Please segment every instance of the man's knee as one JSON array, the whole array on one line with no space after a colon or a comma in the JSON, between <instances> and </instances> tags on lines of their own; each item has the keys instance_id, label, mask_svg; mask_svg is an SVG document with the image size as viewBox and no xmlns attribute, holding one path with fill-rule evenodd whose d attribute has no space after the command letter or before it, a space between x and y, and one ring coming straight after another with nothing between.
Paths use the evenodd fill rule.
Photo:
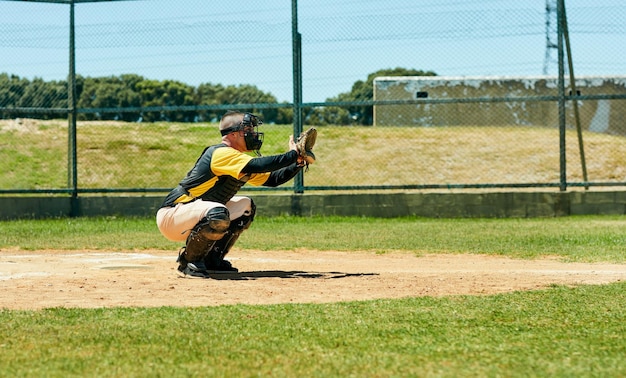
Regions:
<instances>
[{"instance_id":1,"label":"man's knee","mask_svg":"<svg viewBox=\"0 0 626 378\"><path fill-rule=\"evenodd\" d=\"M209 240L218 240L222 238L229 228L230 224L230 214L228 209L222 206L218 206L209 210L204 218L200 220L194 228L194 230L203 237Z\"/></svg>"},{"instance_id":2,"label":"man's knee","mask_svg":"<svg viewBox=\"0 0 626 378\"><path fill-rule=\"evenodd\" d=\"M243 215L238 218L233 220L230 225L230 231L234 233L238 232L242 232L244 230L248 229L253 221L256 213L256 206L252 200L250 200L250 209L245 211Z\"/></svg>"}]
</instances>

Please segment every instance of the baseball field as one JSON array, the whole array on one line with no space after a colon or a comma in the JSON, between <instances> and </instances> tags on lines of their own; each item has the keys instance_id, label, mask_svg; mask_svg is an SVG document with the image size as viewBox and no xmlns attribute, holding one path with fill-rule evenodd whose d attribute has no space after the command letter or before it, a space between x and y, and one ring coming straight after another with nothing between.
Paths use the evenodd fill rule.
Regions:
<instances>
[{"instance_id":1,"label":"baseball field","mask_svg":"<svg viewBox=\"0 0 626 378\"><path fill-rule=\"evenodd\" d=\"M228 257L241 272L215 276L211 279L184 278L175 272L178 245L161 238L151 218L91 218L0 221L0 376L116 376L537 376L618 377L626 375L626 282L626 219L622 216L596 216L541 219L466 219L290 217L259 217Z\"/></svg>"}]
</instances>

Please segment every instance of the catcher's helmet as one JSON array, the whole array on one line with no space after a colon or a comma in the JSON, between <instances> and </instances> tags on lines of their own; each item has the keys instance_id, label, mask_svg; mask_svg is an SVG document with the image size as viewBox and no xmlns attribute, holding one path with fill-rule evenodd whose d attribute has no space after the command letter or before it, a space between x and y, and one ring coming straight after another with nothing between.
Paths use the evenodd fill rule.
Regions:
<instances>
[{"instance_id":1,"label":"catcher's helmet","mask_svg":"<svg viewBox=\"0 0 626 378\"><path fill-rule=\"evenodd\" d=\"M247 149L254 151L258 154L263 142L264 137L264 133L258 132L258 126L262 124L263 122L259 120L258 116L251 113L244 113L243 120L239 123L221 130L221 135L224 136L230 133L240 131L244 131L244 136Z\"/></svg>"}]
</instances>

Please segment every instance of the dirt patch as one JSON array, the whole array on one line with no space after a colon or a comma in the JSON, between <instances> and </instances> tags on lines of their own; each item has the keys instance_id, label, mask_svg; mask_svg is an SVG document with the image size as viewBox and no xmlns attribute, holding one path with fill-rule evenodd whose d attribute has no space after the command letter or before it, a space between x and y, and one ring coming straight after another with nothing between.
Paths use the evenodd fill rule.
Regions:
<instances>
[{"instance_id":1,"label":"dirt patch","mask_svg":"<svg viewBox=\"0 0 626 378\"><path fill-rule=\"evenodd\" d=\"M421 296L440 296L461 294L480 295L543 288L551 284L575 285L580 284L603 284L626 279L626 264L607 264L565 263L552 259L522 260L480 255L434 255L416 256L410 253L379 254L363 252L269 251L233 251L230 261L241 270L238 274L216 275L211 279L185 278L177 274L174 251L113 252L93 251L82 252L54 251L27 252L12 250L0 250L0 308L15 309L37 309L53 307L72 307L91 308L106 307L207 306L233 304L316 303Z\"/></svg>"}]
</instances>

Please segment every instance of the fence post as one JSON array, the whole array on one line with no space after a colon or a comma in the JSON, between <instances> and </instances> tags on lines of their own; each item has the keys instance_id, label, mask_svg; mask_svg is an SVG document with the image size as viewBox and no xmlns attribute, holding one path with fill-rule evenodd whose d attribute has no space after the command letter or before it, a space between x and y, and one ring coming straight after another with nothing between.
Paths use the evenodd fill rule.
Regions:
<instances>
[{"instance_id":1,"label":"fence post","mask_svg":"<svg viewBox=\"0 0 626 378\"><path fill-rule=\"evenodd\" d=\"M293 85L293 119L294 123L293 128L293 133L295 139L302 131L302 66L301 35L298 31L297 6L297 0L292 0L292 33ZM303 173L299 172L294 179L294 189L295 193L303 193L304 187Z\"/></svg>"},{"instance_id":2,"label":"fence post","mask_svg":"<svg viewBox=\"0 0 626 378\"><path fill-rule=\"evenodd\" d=\"M566 124L565 101L564 71L563 34L563 18L564 0L559 0L557 4L557 31L558 63L558 101L559 135L560 167L560 191L567 191L566 161Z\"/></svg>"},{"instance_id":3,"label":"fence post","mask_svg":"<svg viewBox=\"0 0 626 378\"><path fill-rule=\"evenodd\" d=\"M76 118L77 114L76 107L76 84L75 61L75 25L74 0L70 0L70 7L69 64L68 87L68 178L68 185L71 189L70 210L70 216L74 217L79 215L78 202L77 163Z\"/></svg>"},{"instance_id":4,"label":"fence post","mask_svg":"<svg viewBox=\"0 0 626 378\"><path fill-rule=\"evenodd\" d=\"M581 166L585 188L587 190L589 189L585 155L582 130L578 105L578 100L574 98L572 102L578 139L580 159L581 161ZM577 96L578 94L576 87L573 63L571 50L571 46L569 37L566 10L564 5L562 9L563 14L562 17L563 25L562 27L568 63L570 84L572 96Z\"/></svg>"}]
</instances>

